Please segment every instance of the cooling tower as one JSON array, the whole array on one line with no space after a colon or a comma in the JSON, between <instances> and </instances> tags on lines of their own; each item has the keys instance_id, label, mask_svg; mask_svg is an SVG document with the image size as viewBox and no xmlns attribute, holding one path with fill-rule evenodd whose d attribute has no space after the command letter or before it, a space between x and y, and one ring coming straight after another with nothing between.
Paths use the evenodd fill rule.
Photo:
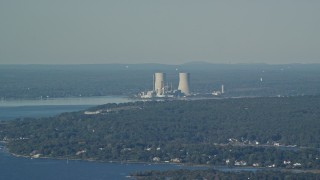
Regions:
<instances>
[{"instance_id":1,"label":"cooling tower","mask_svg":"<svg viewBox=\"0 0 320 180\"><path fill-rule=\"evenodd\" d=\"M154 91L155 91L157 96L165 94L164 93L164 86L166 79L166 74L164 73L155 73L154 76Z\"/></svg>"},{"instance_id":2,"label":"cooling tower","mask_svg":"<svg viewBox=\"0 0 320 180\"><path fill-rule=\"evenodd\" d=\"M179 81L178 90L179 90L187 96L190 95L190 90L189 86L190 80L190 74L188 73L179 73Z\"/></svg>"}]
</instances>

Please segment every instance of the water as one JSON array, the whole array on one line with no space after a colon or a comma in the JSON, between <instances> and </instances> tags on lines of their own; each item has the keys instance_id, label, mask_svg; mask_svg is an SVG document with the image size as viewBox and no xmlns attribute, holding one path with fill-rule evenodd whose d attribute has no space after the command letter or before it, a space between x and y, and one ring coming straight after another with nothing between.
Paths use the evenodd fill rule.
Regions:
<instances>
[{"instance_id":1,"label":"water","mask_svg":"<svg viewBox=\"0 0 320 180\"><path fill-rule=\"evenodd\" d=\"M101 96L97 97L85 97L65 98L50 98L44 99L18 100L0 100L0 107L8 107L27 106L34 106L61 105L65 106L66 105L98 105L110 103L118 103L131 102L134 100L121 96Z\"/></svg>"},{"instance_id":2,"label":"water","mask_svg":"<svg viewBox=\"0 0 320 180\"><path fill-rule=\"evenodd\" d=\"M83 110L93 106L110 103L119 103L132 102L133 100L125 97L117 96L105 96L101 97L95 97L61 98L55 98L39 100L12 100L8 101L0 100L0 120L10 120L18 118L27 117L42 117L51 116L59 114L63 112L69 112Z\"/></svg>"},{"instance_id":3,"label":"water","mask_svg":"<svg viewBox=\"0 0 320 180\"><path fill-rule=\"evenodd\" d=\"M129 179L125 177L132 172L142 171L149 170L158 170L181 169L185 167L172 164L132 164L110 163L89 162L85 161L71 160L67 161L67 160L40 159L20 158L14 157L0 150L0 179L7 180L22 180L26 179L39 180L96 180L123 179Z\"/></svg>"},{"instance_id":4,"label":"water","mask_svg":"<svg viewBox=\"0 0 320 180\"><path fill-rule=\"evenodd\" d=\"M239 172L244 171L255 172L264 170L263 168L249 167L236 167L220 166L215 166L214 169L217 170L224 172Z\"/></svg>"},{"instance_id":5,"label":"water","mask_svg":"<svg viewBox=\"0 0 320 180\"><path fill-rule=\"evenodd\" d=\"M36 117L34 118L42 117L53 116L59 114L63 112L69 112L81 110L91 107L90 105L73 105L55 106L57 105L51 106L26 106L6 107L0 107L0 120L12 120L17 118L30 117Z\"/></svg>"}]
</instances>

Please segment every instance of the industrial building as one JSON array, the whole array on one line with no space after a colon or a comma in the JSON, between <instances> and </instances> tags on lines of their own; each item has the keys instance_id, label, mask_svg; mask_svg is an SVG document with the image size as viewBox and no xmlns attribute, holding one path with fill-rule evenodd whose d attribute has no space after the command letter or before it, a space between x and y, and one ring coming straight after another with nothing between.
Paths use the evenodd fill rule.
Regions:
<instances>
[{"instance_id":1,"label":"industrial building","mask_svg":"<svg viewBox=\"0 0 320 180\"><path fill-rule=\"evenodd\" d=\"M166 79L166 74L162 72L155 72L153 76L153 90L151 91L142 92L138 95L142 98L167 98L176 97L187 96L191 95L190 90L190 74L188 73L179 73L179 84L178 89L174 90L173 91L172 84L171 82L171 88L169 89L168 83Z\"/></svg>"},{"instance_id":2,"label":"industrial building","mask_svg":"<svg viewBox=\"0 0 320 180\"><path fill-rule=\"evenodd\" d=\"M153 77L153 91L157 94L155 95L159 96L165 95L165 86L166 78L166 74L161 72L157 72L159 73L155 73Z\"/></svg>"},{"instance_id":3,"label":"industrial building","mask_svg":"<svg viewBox=\"0 0 320 180\"><path fill-rule=\"evenodd\" d=\"M182 91L180 92L182 93L186 96L189 96L190 94L190 73L179 73L179 81L178 90Z\"/></svg>"},{"instance_id":4,"label":"industrial building","mask_svg":"<svg viewBox=\"0 0 320 180\"><path fill-rule=\"evenodd\" d=\"M221 89L216 91L214 91L211 93L202 94L196 93L191 94L190 81L190 73L186 72L181 72L180 71L179 76L178 88L173 90L172 83L170 88L168 83L166 77L166 73L161 72L157 72L153 74L153 89L139 93L138 96L140 98L147 98L145 99L154 98L175 98L192 96L193 97L199 97L199 95L203 97L210 97L207 95L216 96L223 96L225 92L225 88L223 84L221 85Z\"/></svg>"}]
</instances>

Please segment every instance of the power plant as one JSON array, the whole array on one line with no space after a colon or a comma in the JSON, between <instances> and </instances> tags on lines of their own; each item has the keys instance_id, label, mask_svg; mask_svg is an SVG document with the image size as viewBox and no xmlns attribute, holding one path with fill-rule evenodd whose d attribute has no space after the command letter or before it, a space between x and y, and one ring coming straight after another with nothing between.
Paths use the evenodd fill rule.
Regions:
<instances>
[{"instance_id":1,"label":"power plant","mask_svg":"<svg viewBox=\"0 0 320 180\"><path fill-rule=\"evenodd\" d=\"M142 92L138 95L142 98L167 98L180 97L192 95L190 93L190 86L189 88L190 80L190 74L188 73L179 73L179 84L178 89L174 90L173 89L172 84L171 82L171 87L170 89L166 78L166 73L160 72L156 72L153 76L153 90L151 91Z\"/></svg>"},{"instance_id":2,"label":"power plant","mask_svg":"<svg viewBox=\"0 0 320 180\"><path fill-rule=\"evenodd\" d=\"M191 95L190 94L190 90L189 86L190 82L190 74L188 73L179 73L179 81L178 90L182 91L180 92L187 96Z\"/></svg>"},{"instance_id":3,"label":"power plant","mask_svg":"<svg viewBox=\"0 0 320 180\"><path fill-rule=\"evenodd\" d=\"M164 85L166 81L166 74L161 72L157 72L159 73L155 73L153 77L153 90L156 94L158 96L164 95L165 93L165 87Z\"/></svg>"},{"instance_id":4,"label":"power plant","mask_svg":"<svg viewBox=\"0 0 320 180\"><path fill-rule=\"evenodd\" d=\"M190 82L190 73L186 72L180 72L179 75L179 79L178 88L173 90L172 83L170 88L168 83L166 77L166 73L161 72L157 72L153 74L153 88L152 90L144 91L138 94L139 99L140 98L175 98L193 96L199 96L199 94L193 94L191 93ZM224 85L222 85L220 91L213 91L210 95L216 96L220 96L225 93L224 92Z\"/></svg>"}]
</instances>

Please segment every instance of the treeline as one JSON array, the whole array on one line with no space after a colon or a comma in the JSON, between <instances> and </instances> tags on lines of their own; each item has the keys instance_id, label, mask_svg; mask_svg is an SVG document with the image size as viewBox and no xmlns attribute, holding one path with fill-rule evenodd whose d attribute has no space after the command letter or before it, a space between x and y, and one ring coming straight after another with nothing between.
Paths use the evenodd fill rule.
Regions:
<instances>
[{"instance_id":1,"label":"treeline","mask_svg":"<svg viewBox=\"0 0 320 180\"><path fill-rule=\"evenodd\" d=\"M0 67L0 94L0 99L26 99L30 98L34 99L64 97L77 97L81 96L85 97L92 96L121 95L126 95L136 93L146 88L149 82L152 82L152 72L147 70L142 72L131 70L127 70L124 65L121 66L114 69L104 66L104 68L97 66L84 65L80 66L74 65L57 66L53 65L30 65L28 66L18 65L16 66ZM148 87L152 87L151 83ZM150 77L148 78L148 73Z\"/></svg>"},{"instance_id":2,"label":"treeline","mask_svg":"<svg viewBox=\"0 0 320 180\"><path fill-rule=\"evenodd\" d=\"M320 65L234 65L195 64L185 65L136 64L138 65L105 64L107 65L2 65L0 68L0 99L28 98L67 97L90 96L119 95L128 95L137 94L138 92L152 89L152 74L159 71L167 73L167 80L169 85L173 82L173 87L177 89L178 83L178 71L186 71L191 73L191 86L192 92L210 93L214 90L220 90L222 84L224 84L227 96L275 96L279 95L284 96L311 95L319 94L320 84Z\"/></svg>"},{"instance_id":3,"label":"treeline","mask_svg":"<svg viewBox=\"0 0 320 180\"><path fill-rule=\"evenodd\" d=\"M186 180L190 179L195 180L201 180L205 179L210 180L245 180L243 179L258 180L264 179L267 180L307 180L311 179L316 180L320 179L320 175L311 173L295 173L275 171L264 171L248 172L244 171L238 172L225 172L213 170L180 170L158 171L152 171L132 173L131 175L138 180Z\"/></svg>"},{"instance_id":4,"label":"treeline","mask_svg":"<svg viewBox=\"0 0 320 180\"><path fill-rule=\"evenodd\" d=\"M7 121L0 124L0 138L6 141L10 152L22 155L31 156L37 154L48 157L56 157L100 160L105 161L116 160L121 161L174 162L219 165L262 166L293 168L320 168L320 154L319 150L320 144L320 120L319 96L304 96L300 97L276 98L254 98L207 100L151 102L140 102L121 104L109 104L95 107L88 110L92 112L99 111L99 114L87 115L83 112L65 113L55 117L36 119L18 119L14 121Z\"/></svg>"}]
</instances>

